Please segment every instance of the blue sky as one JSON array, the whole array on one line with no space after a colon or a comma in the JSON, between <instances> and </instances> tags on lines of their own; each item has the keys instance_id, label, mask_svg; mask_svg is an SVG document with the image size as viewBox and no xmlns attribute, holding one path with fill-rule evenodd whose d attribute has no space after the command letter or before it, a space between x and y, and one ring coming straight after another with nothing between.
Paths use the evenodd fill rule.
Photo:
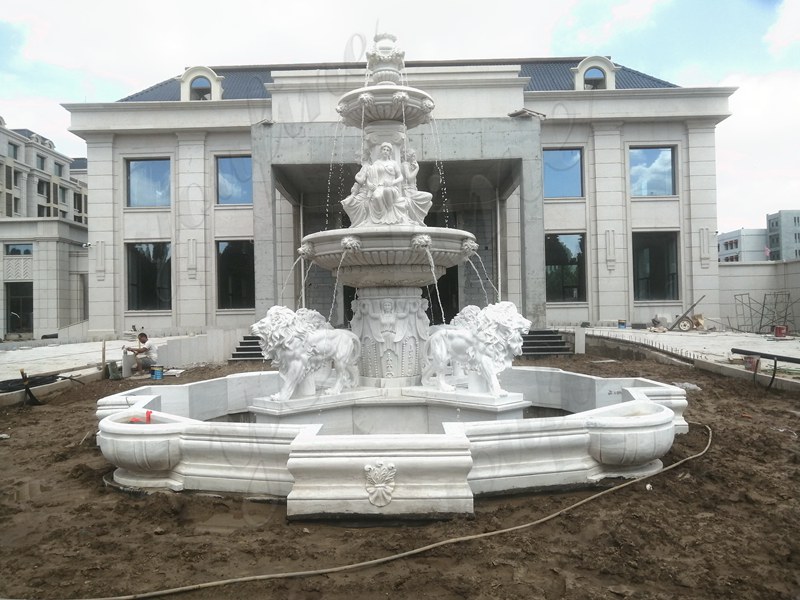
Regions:
<instances>
[{"instance_id":1,"label":"blue sky","mask_svg":"<svg viewBox=\"0 0 800 600\"><path fill-rule=\"evenodd\" d=\"M740 88L729 101L733 114L717 129L718 201L719 231L765 227L765 214L782 209L800 209L800 171L795 140L800 131L800 28L800 0L532 0L522 1L500 0L479 4L409 0L398 2L304 0L298 3L228 0L223 5L202 0L115 2L104 0L40 0L28 3L0 0L0 114L11 128L29 128L53 140L58 151L71 156L85 156L85 144L67 131L70 116L60 103L113 101L183 72L185 67L199 65L336 62L363 58L364 43L378 30L396 33L408 59L426 60L470 58L608 55L615 62L685 87L732 86Z\"/></svg>"}]
</instances>

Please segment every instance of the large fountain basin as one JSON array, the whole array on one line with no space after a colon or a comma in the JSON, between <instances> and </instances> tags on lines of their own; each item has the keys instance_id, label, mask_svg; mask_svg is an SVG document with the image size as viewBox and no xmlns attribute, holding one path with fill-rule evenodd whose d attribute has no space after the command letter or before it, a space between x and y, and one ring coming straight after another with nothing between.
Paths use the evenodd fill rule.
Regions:
<instances>
[{"instance_id":1,"label":"large fountain basin","mask_svg":"<svg viewBox=\"0 0 800 600\"><path fill-rule=\"evenodd\" d=\"M430 121L430 114L435 106L432 96L423 91L412 87L397 85L380 85L361 88L350 91L341 97L337 106L337 111L346 125L361 128L375 122L388 121L402 123L409 129Z\"/></svg>"},{"instance_id":2,"label":"large fountain basin","mask_svg":"<svg viewBox=\"0 0 800 600\"><path fill-rule=\"evenodd\" d=\"M268 407L267 393L281 386L276 372L240 374L214 380L180 385L152 385L102 399L98 403L99 429L98 440L104 456L118 467L113 476L118 484L134 487L233 492L286 498L289 517L345 515L422 515L470 514L473 494L593 484L604 477L646 475L662 468L659 459L670 449L676 431L684 431L685 392L679 388L637 378L604 379L545 368L526 367L507 370L504 385L511 392L509 402L562 412L563 416L540 418L507 418L497 405L507 401L483 399L483 409L470 414L465 392L462 406L417 387L382 390L380 401L369 401L376 391L357 388L348 395L300 399L293 410L291 405ZM365 480L365 468L375 472L392 467L391 480L377 487ZM364 404L370 408L369 425L351 412ZM577 401L571 394L578 389L590 395ZM568 407L583 406L585 410L569 415ZM403 410L416 411L417 417L403 418ZM541 395L543 403L521 400ZM149 409L151 424L130 421L143 421Z\"/></svg>"},{"instance_id":3,"label":"large fountain basin","mask_svg":"<svg viewBox=\"0 0 800 600\"><path fill-rule=\"evenodd\" d=\"M338 275L338 282L355 287L368 287L391 286L419 287L431 284L445 273L446 269L463 262L474 253L475 238L471 233L456 229L407 225L396 225L391 227L373 226L324 231L308 235L303 238L303 245L308 256L315 264Z\"/></svg>"}]
</instances>

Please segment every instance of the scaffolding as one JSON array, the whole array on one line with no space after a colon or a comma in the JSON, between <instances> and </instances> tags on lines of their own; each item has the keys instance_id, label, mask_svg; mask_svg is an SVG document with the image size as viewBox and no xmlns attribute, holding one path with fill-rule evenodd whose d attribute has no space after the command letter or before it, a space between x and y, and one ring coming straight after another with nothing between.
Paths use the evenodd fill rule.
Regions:
<instances>
[{"instance_id":1,"label":"scaffolding","mask_svg":"<svg viewBox=\"0 0 800 600\"><path fill-rule=\"evenodd\" d=\"M737 324L736 328L741 331L753 333L770 333L774 331L776 326L784 326L790 331L796 331L793 307L799 300L792 301L790 291L783 290L765 293L763 303L751 298L750 293L734 294Z\"/></svg>"}]
</instances>

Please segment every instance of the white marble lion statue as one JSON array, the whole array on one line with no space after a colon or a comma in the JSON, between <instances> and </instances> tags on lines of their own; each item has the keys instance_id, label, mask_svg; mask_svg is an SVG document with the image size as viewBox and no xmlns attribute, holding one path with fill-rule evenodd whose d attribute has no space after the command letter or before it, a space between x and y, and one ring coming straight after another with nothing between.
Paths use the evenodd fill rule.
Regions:
<instances>
[{"instance_id":1,"label":"white marble lion statue","mask_svg":"<svg viewBox=\"0 0 800 600\"><path fill-rule=\"evenodd\" d=\"M273 400L285 401L292 397L299 386L304 395L316 393L316 375L327 375L332 369L335 374L335 383L326 391L327 395L340 393L343 389L357 386L359 379L358 365L361 350L359 338L349 330L334 329L318 311L302 308L295 311L282 306L272 306L265 317L250 327L252 334L258 336L263 356L276 366L283 381L280 391L272 396Z\"/></svg>"},{"instance_id":2,"label":"white marble lion statue","mask_svg":"<svg viewBox=\"0 0 800 600\"><path fill-rule=\"evenodd\" d=\"M454 386L444 381L447 367L477 374L487 392L495 396L504 396L508 393L500 387L497 374L509 367L514 357L522 353L522 335L529 331L531 322L519 314L514 304L510 302L500 302L481 309L475 306L467 306L452 320L451 325L432 328L425 351L428 364L422 374L422 383L426 386L434 386L444 391L454 391Z\"/></svg>"}]
</instances>

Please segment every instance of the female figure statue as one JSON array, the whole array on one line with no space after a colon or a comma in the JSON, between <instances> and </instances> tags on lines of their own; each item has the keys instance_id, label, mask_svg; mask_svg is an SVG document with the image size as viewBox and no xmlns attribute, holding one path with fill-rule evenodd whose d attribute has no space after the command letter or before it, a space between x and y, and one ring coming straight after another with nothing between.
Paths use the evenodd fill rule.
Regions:
<instances>
[{"instance_id":1,"label":"female figure statue","mask_svg":"<svg viewBox=\"0 0 800 600\"><path fill-rule=\"evenodd\" d=\"M418 191L416 182L419 169L415 150L409 148L405 154L402 166L403 177L404 181L403 186L403 195L406 198L408 215L412 222L422 225L424 225L424 219L431 207L432 203L432 193Z\"/></svg>"},{"instance_id":2,"label":"female figure statue","mask_svg":"<svg viewBox=\"0 0 800 600\"><path fill-rule=\"evenodd\" d=\"M368 171L368 187L370 191L371 201L369 207L370 219L373 224L385 224L408 223L406 203L402 196L401 184L403 180L402 168L393 158L394 147L390 142L383 142L380 147L380 157L373 162Z\"/></svg>"},{"instance_id":3,"label":"female figure statue","mask_svg":"<svg viewBox=\"0 0 800 600\"><path fill-rule=\"evenodd\" d=\"M343 208L350 219L352 228L364 224L368 220L369 214L368 210L369 200L369 196L367 183L368 173L370 167L369 160L369 154L365 151L361 156L361 168L355 177L355 182L351 189L351 193L348 197L341 201Z\"/></svg>"}]
</instances>

